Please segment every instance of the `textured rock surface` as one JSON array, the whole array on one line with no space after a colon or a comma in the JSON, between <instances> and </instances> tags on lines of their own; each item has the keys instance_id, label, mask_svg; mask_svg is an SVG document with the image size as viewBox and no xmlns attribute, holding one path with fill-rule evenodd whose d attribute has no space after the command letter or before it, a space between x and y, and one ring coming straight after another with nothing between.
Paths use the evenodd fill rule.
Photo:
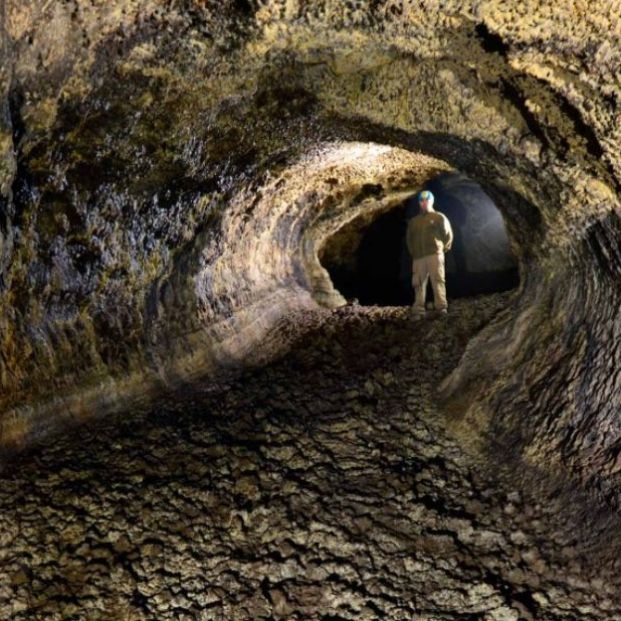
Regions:
<instances>
[{"instance_id":1,"label":"textured rock surface","mask_svg":"<svg viewBox=\"0 0 621 621\"><path fill-rule=\"evenodd\" d=\"M606 3L568 3L561 8L530 2L511 9L493 2L412 4L320 2L307 7L295 2L225 3L216 8L190 1L166 7L151 1L92 3L9 2L4 10L3 63L4 123L1 327L0 361L4 445L20 442L65 418L84 418L151 395L161 386L241 362L284 311L339 302L313 254L321 239L352 217L366 186L379 185L387 197L444 170L457 168L478 182L502 210L525 282L515 313L473 347L473 358L494 343L503 343L489 370L470 363L453 382L461 392L469 375L499 378L495 395L512 393L548 374L564 386L596 361L583 388L565 390L566 403L554 404L559 386L513 400L514 407L484 406L490 419L511 438L520 420L539 421L522 433L536 460L563 453L578 465L612 473L619 435L613 421L620 389L610 370L619 363L609 346L619 328L606 314L618 306L618 140L618 22ZM375 142L377 147L347 148L342 141ZM415 158L434 157L438 163L419 166ZM552 426L559 432L548 447L546 433ZM612 382L599 404L601 381ZM519 325L538 326L522 337ZM414 157L408 170L401 150ZM535 351L558 352L554 360ZM63 401L49 402L50 389Z\"/></svg>"},{"instance_id":2,"label":"textured rock surface","mask_svg":"<svg viewBox=\"0 0 621 621\"><path fill-rule=\"evenodd\" d=\"M620 16L614 3L574 0L562 3L437 0L360 2L279 0L222 2L133 0L4 1L1 6L0 48L0 444L7 451L89 418L143 409L170 388L212 381L244 366L265 364L289 346L271 330L293 315L343 303L317 259L326 239L354 217L372 218L440 172L458 170L475 180L501 209L520 266L521 286L512 303L468 343L462 359L442 385L443 409L453 414L458 443L480 453L479 437L494 437L493 451L523 461L542 477L569 475L611 506L617 507L621 462L621 321L621 218L617 193L621 177ZM550 606L561 600L548 591Z\"/></svg>"},{"instance_id":3,"label":"textured rock surface","mask_svg":"<svg viewBox=\"0 0 621 621\"><path fill-rule=\"evenodd\" d=\"M502 454L473 457L452 434L454 417L437 407L434 396L438 377L456 364L468 338L508 301L505 295L455 303L451 321L439 319L413 325L402 308L353 308L296 314L298 329L279 335L292 343L292 351L280 361L209 390L178 393L155 412L85 428L76 437L60 439L16 463L4 476L0 499L0 617L13 620L190 619L254 620L259 619L370 619L597 620L621 618L618 526L596 502L560 479L556 480Z\"/></svg>"}]
</instances>

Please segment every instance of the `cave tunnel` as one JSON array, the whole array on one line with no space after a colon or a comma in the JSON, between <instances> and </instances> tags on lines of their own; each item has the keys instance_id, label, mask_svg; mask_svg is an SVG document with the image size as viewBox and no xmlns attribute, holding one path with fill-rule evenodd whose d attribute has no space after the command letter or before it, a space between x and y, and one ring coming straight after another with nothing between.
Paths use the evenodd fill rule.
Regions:
<instances>
[{"instance_id":1,"label":"cave tunnel","mask_svg":"<svg viewBox=\"0 0 621 621\"><path fill-rule=\"evenodd\" d=\"M105 0L2 0L0 9L0 621L619 621L621 614L621 107L619 14L615 2L593 1L402 0ZM413 320L403 235L414 197L423 187L432 190L458 236L447 258L450 313Z\"/></svg>"},{"instance_id":2,"label":"cave tunnel","mask_svg":"<svg viewBox=\"0 0 621 621\"><path fill-rule=\"evenodd\" d=\"M499 210L476 182L459 173L443 173L420 188L431 190L436 198L435 209L446 215L451 223L454 239L451 251L446 254L446 283L448 299L501 292L516 288L519 283L518 264L511 251L505 225ZM411 305L413 301L411 258L405 242L406 223L419 212L416 193L398 205L381 214L362 230L355 220L335 233L322 250L319 258L330 274L336 288L349 300L356 300L363 305ZM431 284L428 283L428 300L432 300Z\"/></svg>"}]
</instances>

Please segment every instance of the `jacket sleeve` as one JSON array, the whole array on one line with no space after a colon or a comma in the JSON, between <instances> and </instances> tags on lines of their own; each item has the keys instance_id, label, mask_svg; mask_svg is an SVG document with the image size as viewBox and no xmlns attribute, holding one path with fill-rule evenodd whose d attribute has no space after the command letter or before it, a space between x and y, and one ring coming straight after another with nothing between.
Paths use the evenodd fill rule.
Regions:
<instances>
[{"instance_id":1,"label":"jacket sleeve","mask_svg":"<svg viewBox=\"0 0 621 621\"><path fill-rule=\"evenodd\" d=\"M443 241L445 250L448 251L451 249L454 237L451 225L447 217L443 215Z\"/></svg>"}]
</instances>

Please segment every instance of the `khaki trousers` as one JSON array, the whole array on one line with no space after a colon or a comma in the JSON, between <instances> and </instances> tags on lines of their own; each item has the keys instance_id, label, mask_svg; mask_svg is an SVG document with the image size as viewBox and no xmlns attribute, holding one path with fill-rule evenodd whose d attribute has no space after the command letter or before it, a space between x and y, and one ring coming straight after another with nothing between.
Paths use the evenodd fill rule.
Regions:
<instances>
[{"instance_id":1,"label":"khaki trousers","mask_svg":"<svg viewBox=\"0 0 621 621\"><path fill-rule=\"evenodd\" d=\"M445 262L444 253L438 253L413 260L412 275L412 282L415 292L415 298L414 309L419 312L425 312L425 300L428 280L430 277L433 290L434 298L434 305L436 310L442 310L447 309L448 305L446 296L445 275Z\"/></svg>"}]
</instances>

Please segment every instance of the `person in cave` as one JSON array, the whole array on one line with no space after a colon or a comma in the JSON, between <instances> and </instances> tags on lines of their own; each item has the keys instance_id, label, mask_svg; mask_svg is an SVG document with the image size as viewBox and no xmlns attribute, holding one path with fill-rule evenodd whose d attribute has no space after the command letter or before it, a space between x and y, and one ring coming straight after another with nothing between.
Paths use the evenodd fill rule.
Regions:
<instances>
[{"instance_id":1,"label":"person in cave","mask_svg":"<svg viewBox=\"0 0 621 621\"><path fill-rule=\"evenodd\" d=\"M434 305L435 313L439 315L445 315L448 311L445 280L445 263L444 252L450 250L453 240L453 232L448 218L443 214L434 210L434 196L432 192L426 190L419 193L418 198L420 213L408 222L406 237L407 246L412 258L412 283L415 294L415 299L412 309L413 318L424 318L426 311L425 302L428 279L431 279L434 298Z\"/></svg>"}]
</instances>

